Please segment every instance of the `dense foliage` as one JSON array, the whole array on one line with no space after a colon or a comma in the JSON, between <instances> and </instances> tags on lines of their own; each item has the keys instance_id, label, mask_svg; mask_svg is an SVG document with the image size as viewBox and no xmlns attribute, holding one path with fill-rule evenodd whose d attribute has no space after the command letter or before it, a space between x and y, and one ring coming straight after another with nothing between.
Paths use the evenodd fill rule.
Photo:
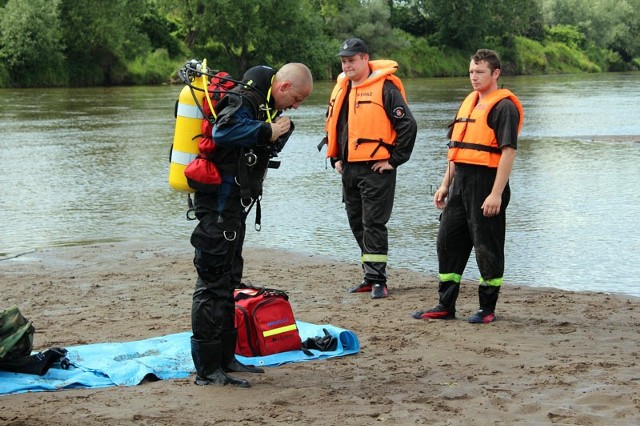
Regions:
<instances>
[{"instance_id":1,"label":"dense foliage","mask_svg":"<svg viewBox=\"0 0 640 426\"><path fill-rule=\"evenodd\" d=\"M258 2L244 0L0 0L0 87L71 86L163 83L173 79L178 68L189 58L207 58L211 67L228 70L235 75L256 64L268 64L276 67L290 61L304 62L309 65L317 79L333 78L339 71L339 63L335 55L342 40L354 36L366 39L374 57L387 57L399 61L401 75L414 77L465 75L469 56L479 47L494 48L501 54L507 72L514 74L620 71L640 69L640 0L262 0Z\"/></svg>"}]
</instances>

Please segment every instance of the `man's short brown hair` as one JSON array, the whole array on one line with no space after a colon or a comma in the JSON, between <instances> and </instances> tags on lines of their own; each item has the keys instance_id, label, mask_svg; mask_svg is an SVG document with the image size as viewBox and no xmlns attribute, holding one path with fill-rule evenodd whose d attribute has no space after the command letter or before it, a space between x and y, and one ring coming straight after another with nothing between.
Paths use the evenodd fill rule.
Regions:
<instances>
[{"instance_id":1,"label":"man's short brown hair","mask_svg":"<svg viewBox=\"0 0 640 426\"><path fill-rule=\"evenodd\" d=\"M475 63L479 63L481 61L486 61L489 67L492 72L497 69L501 69L501 63L498 55L495 51L488 49L478 49L475 54L470 57Z\"/></svg>"}]
</instances>

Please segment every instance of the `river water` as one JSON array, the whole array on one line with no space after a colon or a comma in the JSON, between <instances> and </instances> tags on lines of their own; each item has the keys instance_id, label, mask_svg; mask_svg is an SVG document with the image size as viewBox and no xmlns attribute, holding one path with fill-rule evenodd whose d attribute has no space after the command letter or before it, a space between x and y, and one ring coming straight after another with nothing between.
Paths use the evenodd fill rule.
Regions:
<instances>
[{"instance_id":1,"label":"river water","mask_svg":"<svg viewBox=\"0 0 640 426\"><path fill-rule=\"evenodd\" d=\"M187 242L195 222L185 220L186 196L171 189L167 184L169 148L173 136L175 100L181 88L177 86L113 88L0 90L0 160L3 166L0 176L0 259L41 248L127 240ZM502 84L520 96L526 114L511 182L513 196L507 212L506 283L640 295L640 165L640 73L602 74L502 78ZM281 154L282 167L269 171L262 202L262 231L251 231L251 216L246 246L286 249L304 253L326 255L358 265L360 252L349 230L341 201L340 180L316 148L323 135L323 120L331 82L318 82L313 95L299 109L290 113L297 129ZM436 239L439 213L431 201L446 166L446 126L469 89L467 78L412 79L405 82L410 105L420 127L412 159L399 169L396 201L390 225L390 268L404 267L433 275L437 274ZM476 280L479 275L472 257L463 277Z\"/></svg>"}]
</instances>

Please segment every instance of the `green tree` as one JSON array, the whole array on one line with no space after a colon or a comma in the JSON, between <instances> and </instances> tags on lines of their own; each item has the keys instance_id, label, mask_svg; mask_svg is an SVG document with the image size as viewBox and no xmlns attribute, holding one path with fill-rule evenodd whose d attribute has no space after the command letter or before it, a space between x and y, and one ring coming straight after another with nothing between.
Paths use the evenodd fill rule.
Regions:
<instances>
[{"instance_id":1,"label":"green tree","mask_svg":"<svg viewBox=\"0 0 640 426\"><path fill-rule=\"evenodd\" d=\"M175 34L185 45L188 49L192 49L198 42L202 43L202 24L207 20L203 14L206 0L184 0L177 2L174 0L157 0L153 3L156 4L161 14L167 16L169 20L176 23L177 27ZM207 18L214 19L220 19L214 15Z\"/></svg>"},{"instance_id":2,"label":"green tree","mask_svg":"<svg viewBox=\"0 0 640 426\"><path fill-rule=\"evenodd\" d=\"M640 32L640 0L547 0L544 7L546 20L549 26L568 25L577 28L584 36L584 43L580 47L587 50L592 46L602 49L610 50L620 57L621 61L628 63L640 56L640 40L637 36ZM597 52L602 56L604 52Z\"/></svg>"},{"instance_id":3,"label":"green tree","mask_svg":"<svg viewBox=\"0 0 640 426\"><path fill-rule=\"evenodd\" d=\"M323 22L324 32L335 45L331 53L334 57L340 42L352 37L357 37L365 40L374 56L388 56L395 51L409 45L404 39L395 32L391 24L391 6L388 0L343 0L339 1L321 0L312 1L313 7L318 10Z\"/></svg>"},{"instance_id":4,"label":"green tree","mask_svg":"<svg viewBox=\"0 0 640 426\"><path fill-rule=\"evenodd\" d=\"M325 35L329 44L328 49L325 54L326 62L330 67L332 76L336 75L340 70L339 60L336 56L340 43L349 38L356 37L363 39L368 45L373 59L378 58L388 58L395 59L399 56L408 57L407 55L399 55L400 52L411 47L410 37L403 31L392 26L392 4L387 0L341 0L337 1L323 0L312 0L312 6L321 16ZM400 75L406 68L400 65Z\"/></svg>"},{"instance_id":5,"label":"green tree","mask_svg":"<svg viewBox=\"0 0 640 426\"><path fill-rule=\"evenodd\" d=\"M489 33L500 37L510 39L510 44L514 37L522 35L535 40L542 40L544 37L544 25L541 0L495 0L490 2L491 22Z\"/></svg>"},{"instance_id":6,"label":"green tree","mask_svg":"<svg viewBox=\"0 0 640 426\"><path fill-rule=\"evenodd\" d=\"M584 33L598 45L611 50L620 55L625 62L629 62L635 57L640 56L640 40L638 36L640 32L640 0L602 0L591 3L589 20L592 24Z\"/></svg>"},{"instance_id":7,"label":"green tree","mask_svg":"<svg viewBox=\"0 0 640 426\"><path fill-rule=\"evenodd\" d=\"M64 66L63 45L61 23L58 17L58 9L60 0L9 0L2 11L2 15L0 19L0 59L3 63L7 77L6 85L17 86L46 86L66 84L67 78Z\"/></svg>"},{"instance_id":8,"label":"green tree","mask_svg":"<svg viewBox=\"0 0 640 426\"><path fill-rule=\"evenodd\" d=\"M426 13L425 0L387 0L391 9L391 17L390 22L392 27L401 29L411 35L418 37L427 37L433 35L437 30L435 21L433 16Z\"/></svg>"},{"instance_id":9,"label":"green tree","mask_svg":"<svg viewBox=\"0 0 640 426\"><path fill-rule=\"evenodd\" d=\"M483 0L415 0L400 2L409 4L408 9L422 16L428 28L432 28L431 34L427 35L434 44L466 51L472 51L486 44L488 40L497 40L498 44L511 45L515 37L525 34L536 39L542 39L543 35L542 7L539 0L494 0L490 2Z\"/></svg>"},{"instance_id":10,"label":"green tree","mask_svg":"<svg viewBox=\"0 0 640 426\"><path fill-rule=\"evenodd\" d=\"M435 44L462 50L470 51L484 44L484 37L489 34L491 15L486 3L478 0L459 0L455 1L445 0L432 0L425 2L426 14L437 16L437 29L432 39Z\"/></svg>"},{"instance_id":11,"label":"green tree","mask_svg":"<svg viewBox=\"0 0 640 426\"><path fill-rule=\"evenodd\" d=\"M181 44L175 35L178 30L178 24L171 21L160 13L158 8L149 0L147 0L147 4L140 15L139 26L139 32L146 35L149 39L152 49L165 49L170 57L175 57L184 53Z\"/></svg>"},{"instance_id":12,"label":"green tree","mask_svg":"<svg viewBox=\"0 0 640 426\"><path fill-rule=\"evenodd\" d=\"M258 2L246 0L189 0L180 3L162 2L163 9L181 23L183 29L181 33L185 43L196 56L208 57L209 65L228 70L236 75L254 65L265 64L277 67L287 62L293 61L317 64L324 53L325 45L322 29L322 23L311 8L308 0L266 0Z\"/></svg>"},{"instance_id":13,"label":"green tree","mask_svg":"<svg viewBox=\"0 0 640 426\"><path fill-rule=\"evenodd\" d=\"M206 58L211 67L226 70L237 76L252 65L266 64L276 67L291 61L303 62L309 66L317 79L332 78L341 70L336 53L342 40L358 36L368 42L373 58L393 58L400 63L399 75L415 76L460 75L467 67L468 55L481 46L499 51L508 72L557 72L639 69L640 63L640 0L374 0L180 0L0 0L0 86L151 84L166 81L187 58ZM543 52L545 57L536 60L534 52Z\"/></svg>"},{"instance_id":14,"label":"green tree","mask_svg":"<svg viewBox=\"0 0 640 426\"><path fill-rule=\"evenodd\" d=\"M148 37L139 31L141 13L140 2L135 0L114 0L106 1L84 0L62 0L60 17L64 27L65 53L67 58L71 85L92 85L121 84L127 82L127 62L150 51L151 47Z\"/></svg>"},{"instance_id":15,"label":"green tree","mask_svg":"<svg viewBox=\"0 0 640 426\"><path fill-rule=\"evenodd\" d=\"M352 36L363 11L364 7L359 0L311 0L311 7L322 19L322 27L323 33L333 40L342 40Z\"/></svg>"}]
</instances>

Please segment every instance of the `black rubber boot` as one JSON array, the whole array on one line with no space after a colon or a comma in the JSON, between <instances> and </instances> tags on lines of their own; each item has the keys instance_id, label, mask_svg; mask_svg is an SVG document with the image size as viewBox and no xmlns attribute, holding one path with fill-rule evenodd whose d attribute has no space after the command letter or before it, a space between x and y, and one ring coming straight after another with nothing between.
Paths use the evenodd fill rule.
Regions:
<instances>
[{"instance_id":1,"label":"black rubber boot","mask_svg":"<svg viewBox=\"0 0 640 426\"><path fill-rule=\"evenodd\" d=\"M250 365L246 365L238 361L235 356L235 352L237 340L237 330L235 329L223 331L221 337L221 361L223 372L235 372L258 373L264 373L264 369Z\"/></svg>"},{"instance_id":2,"label":"black rubber boot","mask_svg":"<svg viewBox=\"0 0 640 426\"><path fill-rule=\"evenodd\" d=\"M494 313L497 302L501 286L495 286L479 285L478 292L480 309L487 313Z\"/></svg>"},{"instance_id":3,"label":"black rubber boot","mask_svg":"<svg viewBox=\"0 0 640 426\"><path fill-rule=\"evenodd\" d=\"M387 274L386 270L387 262L370 262L366 261L362 265L364 273L364 281L374 285L377 283L382 283L386 285L387 278Z\"/></svg>"},{"instance_id":4,"label":"black rubber boot","mask_svg":"<svg viewBox=\"0 0 640 426\"><path fill-rule=\"evenodd\" d=\"M452 281L445 282L439 282L439 303L434 307L422 310L412 312L412 317L416 319L426 319L431 320L436 319L447 320L451 320L455 319L455 306L459 292L460 284Z\"/></svg>"},{"instance_id":5,"label":"black rubber boot","mask_svg":"<svg viewBox=\"0 0 640 426\"><path fill-rule=\"evenodd\" d=\"M476 313L469 317L469 322L476 324L488 324L496 320L495 311L495 306L496 306L500 289L500 286L494 286L480 285L478 289L479 303L480 307Z\"/></svg>"},{"instance_id":6,"label":"black rubber boot","mask_svg":"<svg viewBox=\"0 0 640 426\"><path fill-rule=\"evenodd\" d=\"M459 294L460 284L452 281L448 281L444 282L439 282L439 303L444 309L454 315L456 310L455 308L456 302Z\"/></svg>"},{"instance_id":7,"label":"black rubber boot","mask_svg":"<svg viewBox=\"0 0 640 426\"><path fill-rule=\"evenodd\" d=\"M219 341L208 341L198 340L191 337L191 349L193 361L196 369L196 375L195 384L200 385L232 385L242 387L250 387L250 383L245 380L235 378L226 374L222 369L220 364L221 358L221 346Z\"/></svg>"}]
</instances>

